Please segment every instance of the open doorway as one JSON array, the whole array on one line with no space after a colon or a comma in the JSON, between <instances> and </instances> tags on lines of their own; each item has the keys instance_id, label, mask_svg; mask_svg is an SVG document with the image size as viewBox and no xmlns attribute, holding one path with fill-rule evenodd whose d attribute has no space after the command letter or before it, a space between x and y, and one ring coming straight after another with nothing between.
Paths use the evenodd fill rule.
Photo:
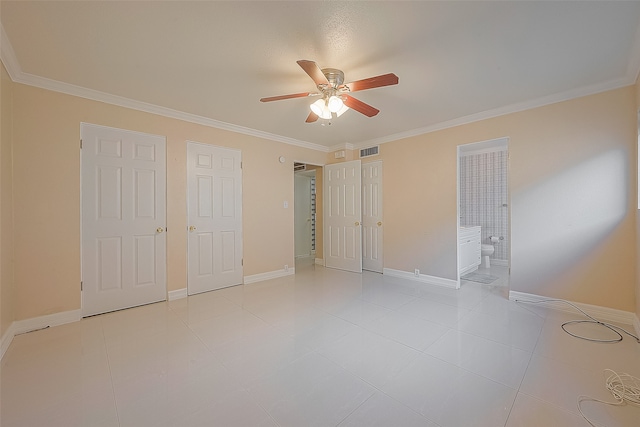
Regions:
<instances>
[{"instance_id":1,"label":"open doorway","mask_svg":"<svg viewBox=\"0 0 640 427\"><path fill-rule=\"evenodd\" d=\"M294 243L296 270L300 268L318 263L322 265L322 178L322 166L294 162Z\"/></svg>"},{"instance_id":2,"label":"open doorway","mask_svg":"<svg viewBox=\"0 0 640 427\"><path fill-rule=\"evenodd\" d=\"M479 142L458 146L458 153L458 269L460 284L477 283L485 285L505 286L508 290L510 257L510 195L508 183L509 162L508 145L508 137Z\"/></svg>"}]
</instances>

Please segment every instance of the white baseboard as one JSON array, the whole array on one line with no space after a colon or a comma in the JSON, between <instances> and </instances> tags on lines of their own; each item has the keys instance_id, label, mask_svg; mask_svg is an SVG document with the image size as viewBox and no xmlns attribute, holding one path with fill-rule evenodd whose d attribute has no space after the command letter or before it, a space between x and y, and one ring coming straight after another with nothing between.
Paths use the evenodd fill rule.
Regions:
<instances>
[{"instance_id":1,"label":"white baseboard","mask_svg":"<svg viewBox=\"0 0 640 427\"><path fill-rule=\"evenodd\" d=\"M247 276L244 276L243 284L248 284L262 281L269 280L282 277L295 274L295 268L289 267L288 270L279 270Z\"/></svg>"},{"instance_id":2,"label":"white baseboard","mask_svg":"<svg viewBox=\"0 0 640 427\"><path fill-rule=\"evenodd\" d=\"M459 287L459 282L456 280L449 279L421 274L417 276L413 273L394 269L384 268L383 270L383 274L388 276L401 278L420 282L425 283L432 285L441 286L449 288L458 289Z\"/></svg>"},{"instance_id":3,"label":"white baseboard","mask_svg":"<svg viewBox=\"0 0 640 427\"><path fill-rule=\"evenodd\" d=\"M188 294L187 293L187 288L181 288L181 289L170 291L168 293L168 301L171 301L179 299L186 298Z\"/></svg>"},{"instance_id":4,"label":"white baseboard","mask_svg":"<svg viewBox=\"0 0 640 427\"><path fill-rule=\"evenodd\" d=\"M640 337L640 319L638 315L636 315L635 317L634 315L633 327L634 325L635 335L639 337Z\"/></svg>"},{"instance_id":5,"label":"white baseboard","mask_svg":"<svg viewBox=\"0 0 640 427\"><path fill-rule=\"evenodd\" d=\"M324 259L316 258L315 259L315 264L318 265L325 266Z\"/></svg>"},{"instance_id":6,"label":"white baseboard","mask_svg":"<svg viewBox=\"0 0 640 427\"><path fill-rule=\"evenodd\" d=\"M0 345L0 360L16 335L49 327L56 326L81 320L82 318L82 313L80 309L63 312L22 320L12 322L12 323L3 336Z\"/></svg>"},{"instance_id":7,"label":"white baseboard","mask_svg":"<svg viewBox=\"0 0 640 427\"><path fill-rule=\"evenodd\" d=\"M590 315L599 320L620 323L628 325L633 325L637 333L640 325L637 325L638 319L634 313L605 307L569 301ZM509 299L514 301L518 300L535 302L553 298L514 291L509 291ZM536 305L542 305L546 307L561 311L580 314L574 308L569 305L559 302L545 302Z\"/></svg>"}]
</instances>

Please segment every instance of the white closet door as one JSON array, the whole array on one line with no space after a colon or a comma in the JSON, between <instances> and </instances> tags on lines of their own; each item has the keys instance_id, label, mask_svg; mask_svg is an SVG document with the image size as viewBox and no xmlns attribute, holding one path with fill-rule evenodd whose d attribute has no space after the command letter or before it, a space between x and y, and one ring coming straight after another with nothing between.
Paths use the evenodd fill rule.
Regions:
<instances>
[{"instance_id":1,"label":"white closet door","mask_svg":"<svg viewBox=\"0 0 640 427\"><path fill-rule=\"evenodd\" d=\"M383 273L383 229L382 206L382 160L362 165L362 185L363 191L362 195L363 237L363 269L380 273Z\"/></svg>"},{"instance_id":2,"label":"white closet door","mask_svg":"<svg viewBox=\"0 0 640 427\"><path fill-rule=\"evenodd\" d=\"M81 125L82 148L81 152L82 206L82 311L85 316L166 300L166 142L164 137L86 124Z\"/></svg>"},{"instance_id":3,"label":"white closet door","mask_svg":"<svg viewBox=\"0 0 640 427\"><path fill-rule=\"evenodd\" d=\"M242 184L241 151L223 148L188 141L187 148L188 202L188 294L190 295L236 285L243 283L242 250Z\"/></svg>"},{"instance_id":4,"label":"white closet door","mask_svg":"<svg viewBox=\"0 0 640 427\"><path fill-rule=\"evenodd\" d=\"M341 163L325 166L324 191L325 214L324 218L325 266L333 268L357 272L362 272L361 180L361 164L360 160Z\"/></svg>"}]
</instances>

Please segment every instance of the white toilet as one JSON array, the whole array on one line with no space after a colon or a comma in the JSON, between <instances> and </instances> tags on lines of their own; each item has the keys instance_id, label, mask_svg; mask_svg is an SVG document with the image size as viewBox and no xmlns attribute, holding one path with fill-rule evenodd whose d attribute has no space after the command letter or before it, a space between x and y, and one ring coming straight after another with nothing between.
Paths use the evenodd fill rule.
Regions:
<instances>
[{"instance_id":1,"label":"white toilet","mask_svg":"<svg viewBox=\"0 0 640 427\"><path fill-rule=\"evenodd\" d=\"M493 244L482 244L481 247L481 255L484 260L484 267L486 268L490 268L490 256L494 253L495 249Z\"/></svg>"}]
</instances>

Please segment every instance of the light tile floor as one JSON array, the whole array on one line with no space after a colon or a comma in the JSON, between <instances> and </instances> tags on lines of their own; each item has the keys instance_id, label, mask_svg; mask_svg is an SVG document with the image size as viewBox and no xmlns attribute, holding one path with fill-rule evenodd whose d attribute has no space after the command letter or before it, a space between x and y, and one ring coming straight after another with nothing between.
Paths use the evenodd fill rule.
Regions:
<instances>
[{"instance_id":1,"label":"light tile floor","mask_svg":"<svg viewBox=\"0 0 640 427\"><path fill-rule=\"evenodd\" d=\"M480 426L590 426L578 413L576 399L581 394L612 401L604 386L603 371L606 367L640 377L640 345L629 338L618 344L596 344L570 337L560 329L561 322L581 316L509 302L507 269L497 267L479 272L501 277L490 286L466 281L458 291L370 273L357 274L322 268L302 261L296 267L296 275L93 317L75 323L17 336L1 362L1 427L26 426L157 426L439 426L443 427ZM600 426L640 426L640 408L631 406L614 407L588 402L582 408ZM583 333L601 333L585 325Z\"/></svg>"}]
</instances>

